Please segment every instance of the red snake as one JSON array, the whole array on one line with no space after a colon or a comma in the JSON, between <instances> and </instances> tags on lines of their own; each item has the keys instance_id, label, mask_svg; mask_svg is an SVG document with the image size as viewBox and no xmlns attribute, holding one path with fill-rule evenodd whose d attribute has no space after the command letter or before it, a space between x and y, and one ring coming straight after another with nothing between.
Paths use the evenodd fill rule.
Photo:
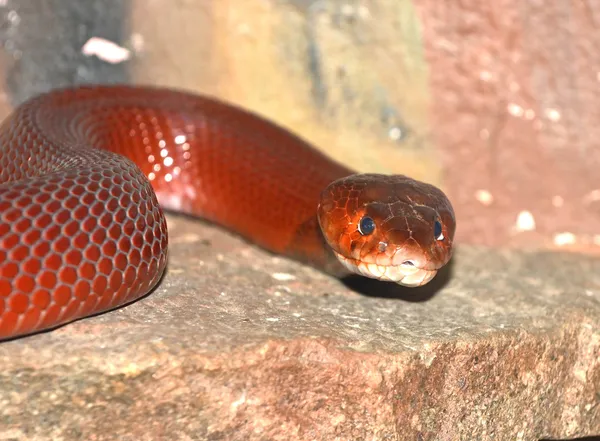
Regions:
<instances>
[{"instance_id":1,"label":"red snake","mask_svg":"<svg viewBox=\"0 0 600 441\"><path fill-rule=\"evenodd\" d=\"M18 107L0 126L0 339L16 337L51 328L131 302L149 292L158 282L167 264L167 228L162 209L199 216L232 231L267 250L299 260L339 277L352 272L409 286L425 285L450 260L455 229L454 211L447 197L436 187L399 175L359 174L331 160L298 137L252 113L214 99L166 89L122 86L85 86L41 94Z\"/></svg>"}]
</instances>

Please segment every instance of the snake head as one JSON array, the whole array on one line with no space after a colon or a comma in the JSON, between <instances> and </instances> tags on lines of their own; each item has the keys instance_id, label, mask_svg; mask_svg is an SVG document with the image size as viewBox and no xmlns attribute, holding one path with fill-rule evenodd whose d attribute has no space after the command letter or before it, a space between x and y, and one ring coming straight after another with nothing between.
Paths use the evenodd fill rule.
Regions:
<instances>
[{"instance_id":1,"label":"snake head","mask_svg":"<svg viewBox=\"0 0 600 441\"><path fill-rule=\"evenodd\" d=\"M434 186L400 175L356 174L334 181L322 192L318 210L318 220L325 239L340 262L352 272L384 281L390 281L407 286L419 286L427 284L451 258L455 226L455 216L450 202L444 193Z\"/></svg>"}]
</instances>

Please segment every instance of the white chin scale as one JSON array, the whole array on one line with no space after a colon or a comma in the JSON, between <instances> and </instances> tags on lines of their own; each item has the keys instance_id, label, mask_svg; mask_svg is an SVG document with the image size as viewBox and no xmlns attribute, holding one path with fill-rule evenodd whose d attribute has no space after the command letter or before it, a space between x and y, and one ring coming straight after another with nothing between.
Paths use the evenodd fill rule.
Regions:
<instances>
[{"instance_id":1,"label":"white chin scale","mask_svg":"<svg viewBox=\"0 0 600 441\"><path fill-rule=\"evenodd\" d=\"M347 258L336 252L335 254L339 261L350 271L357 274L383 281L394 282L401 285L409 287L415 287L424 285L431 281L436 274L438 270L431 270L421 269L409 264L391 265L379 265L374 263L370 263Z\"/></svg>"}]
</instances>

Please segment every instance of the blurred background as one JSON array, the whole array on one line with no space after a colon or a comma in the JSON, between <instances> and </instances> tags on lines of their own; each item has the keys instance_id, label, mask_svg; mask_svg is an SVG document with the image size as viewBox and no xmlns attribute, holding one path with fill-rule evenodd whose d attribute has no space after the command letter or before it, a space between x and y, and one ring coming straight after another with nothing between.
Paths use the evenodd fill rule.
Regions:
<instances>
[{"instance_id":1,"label":"blurred background","mask_svg":"<svg viewBox=\"0 0 600 441\"><path fill-rule=\"evenodd\" d=\"M362 171L403 173L441 186L452 199L458 216L458 244L575 250L590 253L600 252L600 11L591 0L538 1L506 0L483 2L476 0L92 0L0 0L0 118L31 96L49 89L84 83L127 83L160 85L213 95L258 112L300 135L336 159Z\"/></svg>"}]
</instances>

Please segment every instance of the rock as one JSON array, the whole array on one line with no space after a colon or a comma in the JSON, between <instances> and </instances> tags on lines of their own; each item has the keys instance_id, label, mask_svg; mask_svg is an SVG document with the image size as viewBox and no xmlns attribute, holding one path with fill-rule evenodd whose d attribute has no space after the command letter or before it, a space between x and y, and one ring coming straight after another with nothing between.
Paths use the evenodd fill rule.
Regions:
<instances>
[{"instance_id":1,"label":"rock","mask_svg":"<svg viewBox=\"0 0 600 441\"><path fill-rule=\"evenodd\" d=\"M568 254L501 252L483 248L459 247L450 274L441 274L427 287L412 289L364 281L339 281L291 261L270 255L217 229L182 217L170 216L171 248L169 271L158 288L146 298L120 309L43 334L0 344L0 439L28 440L55 439L136 440L347 440L454 440L459 439L532 440L600 434L599 396L600 390L600 261Z\"/></svg>"}]
</instances>

